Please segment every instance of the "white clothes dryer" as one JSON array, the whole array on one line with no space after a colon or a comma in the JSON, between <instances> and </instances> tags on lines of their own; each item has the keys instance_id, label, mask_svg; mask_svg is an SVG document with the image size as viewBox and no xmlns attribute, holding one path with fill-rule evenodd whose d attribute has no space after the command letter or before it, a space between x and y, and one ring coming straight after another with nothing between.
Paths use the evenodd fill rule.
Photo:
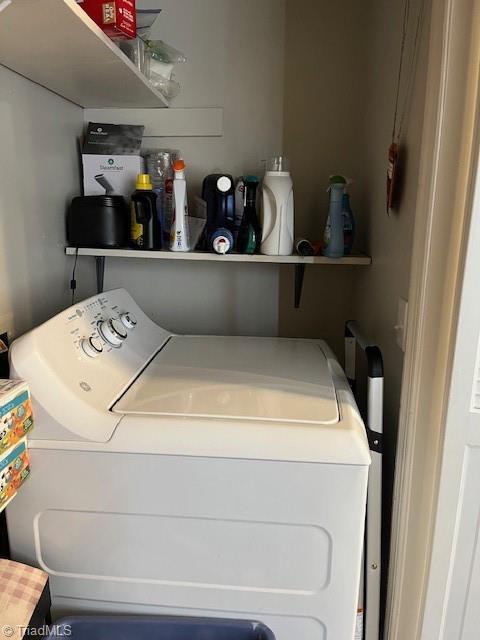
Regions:
<instances>
[{"instance_id":1,"label":"white clothes dryer","mask_svg":"<svg viewBox=\"0 0 480 640\"><path fill-rule=\"evenodd\" d=\"M343 370L326 344L320 340L174 335L151 322L124 289L99 294L66 310L14 342L11 349L12 376L25 379L31 388L36 424L29 440L32 474L6 513L13 558L42 567L50 576L54 616L85 612L166 613L259 619L270 627L278 640L353 640L360 578L370 451L363 423Z\"/></svg>"}]
</instances>

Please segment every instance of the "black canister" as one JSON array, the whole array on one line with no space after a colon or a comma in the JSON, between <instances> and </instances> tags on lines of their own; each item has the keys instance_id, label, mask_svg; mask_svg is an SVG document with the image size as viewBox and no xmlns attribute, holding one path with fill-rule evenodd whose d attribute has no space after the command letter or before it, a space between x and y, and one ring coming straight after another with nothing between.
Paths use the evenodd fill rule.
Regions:
<instances>
[{"instance_id":1,"label":"black canister","mask_svg":"<svg viewBox=\"0 0 480 640\"><path fill-rule=\"evenodd\" d=\"M69 245L77 247L112 248L120 248L128 246L129 232L129 213L127 204L123 196L109 195L75 196L67 213L67 238Z\"/></svg>"}]
</instances>

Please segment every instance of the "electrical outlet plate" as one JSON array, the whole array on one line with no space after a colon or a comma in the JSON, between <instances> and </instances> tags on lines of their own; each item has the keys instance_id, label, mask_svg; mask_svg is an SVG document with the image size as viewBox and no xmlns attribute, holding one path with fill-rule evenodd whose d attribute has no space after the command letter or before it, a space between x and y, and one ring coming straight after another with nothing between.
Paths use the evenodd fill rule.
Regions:
<instances>
[{"instance_id":1,"label":"electrical outlet plate","mask_svg":"<svg viewBox=\"0 0 480 640\"><path fill-rule=\"evenodd\" d=\"M396 335L396 340L398 345L403 352L405 352L406 344L407 323L408 307L408 301L402 298L399 298L398 303L397 318L397 322L395 327Z\"/></svg>"}]
</instances>

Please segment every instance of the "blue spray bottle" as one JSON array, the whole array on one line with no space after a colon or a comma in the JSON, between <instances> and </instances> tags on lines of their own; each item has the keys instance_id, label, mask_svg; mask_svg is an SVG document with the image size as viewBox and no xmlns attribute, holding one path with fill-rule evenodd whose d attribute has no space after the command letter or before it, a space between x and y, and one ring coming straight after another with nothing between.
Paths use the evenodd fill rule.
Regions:
<instances>
[{"instance_id":1,"label":"blue spray bottle","mask_svg":"<svg viewBox=\"0 0 480 640\"><path fill-rule=\"evenodd\" d=\"M325 247L324 250L324 255L331 258L338 258L344 255L343 207L343 197L347 181L343 176L337 175L330 176L330 183L328 191L330 192L330 199L329 212L325 229L324 238Z\"/></svg>"},{"instance_id":2,"label":"blue spray bottle","mask_svg":"<svg viewBox=\"0 0 480 640\"><path fill-rule=\"evenodd\" d=\"M342 210L344 240L344 255L350 255L353 248L355 236L355 218L350 206L350 200L348 192L345 190L343 195Z\"/></svg>"}]
</instances>

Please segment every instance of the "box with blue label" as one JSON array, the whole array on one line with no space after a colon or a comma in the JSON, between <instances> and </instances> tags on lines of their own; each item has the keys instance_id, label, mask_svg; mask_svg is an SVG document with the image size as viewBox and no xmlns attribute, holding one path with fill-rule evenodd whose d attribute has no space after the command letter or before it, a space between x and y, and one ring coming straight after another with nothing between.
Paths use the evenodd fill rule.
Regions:
<instances>
[{"instance_id":1,"label":"box with blue label","mask_svg":"<svg viewBox=\"0 0 480 640\"><path fill-rule=\"evenodd\" d=\"M21 440L33 427L33 419L32 406L29 389L25 382L18 380L0 380L0 455Z\"/></svg>"},{"instance_id":2,"label":"box with blue label","mask_svg":"<svg viewBox=\"0 0 480 640\"><path fill-rule=\"evenodd\" d=\"M27 447L26 438L24 438L0 457L0 512L7 505L30 474L30 465Z\"/></svg>"}]
</instances>

